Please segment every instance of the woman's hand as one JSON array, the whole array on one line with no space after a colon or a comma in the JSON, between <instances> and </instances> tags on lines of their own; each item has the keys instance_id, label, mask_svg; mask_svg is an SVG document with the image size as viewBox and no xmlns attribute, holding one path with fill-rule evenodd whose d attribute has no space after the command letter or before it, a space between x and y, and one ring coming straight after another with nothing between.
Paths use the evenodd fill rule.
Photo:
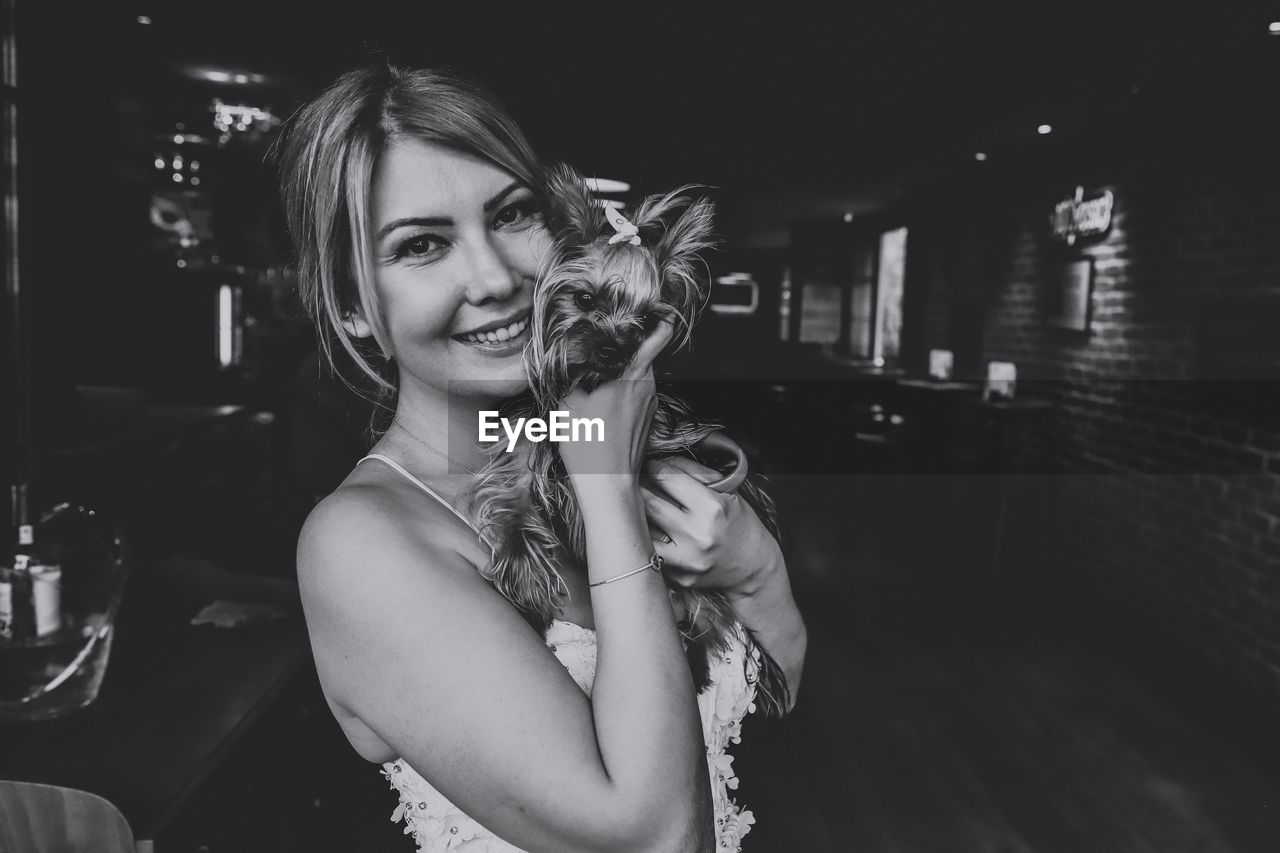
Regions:
<instances>
[{"instance_id":1,"label":"woman's hand","mask_svg":"<svg viewBox=\"0 0 1280 853\"><path fill-rule=\"evenodd\" d=\"M704 484L721 478L719 473L683 456L646 464L647 481L640 488L657 553L664 558L664 574L683 587L724 590L738 617L782 670L792 703L783 710L789 712L798 693L807 646L807 631L793 597L781 548L743 498L714 491Z\"/></svg>"},{"instance_id":2,"label":"woman's hand","mask_svg":"<svg viewBox=\"0 0 1280 853\"><path fill-rule=\"evenodd\" d=\"M651 363L672 338L672 324L665 321L659 324L639 348L620 378L601 384L593 392L575 391L563 400L571 418L598 418L603 424L603 441L568 441L558 444L558 450L570 477L586 474L624 475L633 478L638 474L647 444L651 420L657 406L656 386Z\"/></svg>"},{"instance_id":3,"label":"woman's hand","mask_svg":"<svg viewBox=\"0 0 1280 853\"><path fill-rule=\"evenodd\" d=\"M651 461L645 465L646 482L640 486L647 516L653 531L656 552L665 560L664 573L681 586L723 590L731 595L752 596L778 572L786 573L780 547L747 502L735 494L724 494L714 491L704 484L720 479L720 473L689 458L673 457L668 459Z\"/></svg>"}]
</instances>

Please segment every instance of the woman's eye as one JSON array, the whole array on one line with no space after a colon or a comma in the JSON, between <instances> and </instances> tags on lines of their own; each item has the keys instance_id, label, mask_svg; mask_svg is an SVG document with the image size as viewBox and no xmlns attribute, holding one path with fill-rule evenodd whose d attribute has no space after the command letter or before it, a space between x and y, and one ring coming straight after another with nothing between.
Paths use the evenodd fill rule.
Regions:
<instances>
[{"instance_id":1,"label":"woman's eye","mask_svg":"<svg viewBox=\"0 0 1280 853\"><path fill-rule=\"evenodd\" d=\"M578 291L574 296L574 302L581 310L586 311L591 309L594 304L594 299L593 295L585 291Z\"/></svg>"},{"instance_id":2,"label":"woman's eye","mask_svg":"<svg viewBox=\"0 0 1280 853\"><path fill-rule=\"evenodd\" d=\"M502 226L522 225L536 218L540 212L540 206L535 199L530 198L515 202L502 209L495 218L495 224Z\"/></svg>"},{"instance_id":3,"label":"woman's eye","mask_svg":"<svg viewBox=\"0 0 1280 853\"><path fill-rule=\"evenodd\" d=\"M436 250L441 241L431 235L419 235L406 240L398 247L396 255L397 259L408 257L413 258L419 258L427 255Z\"/></svg>"}]
</instances>

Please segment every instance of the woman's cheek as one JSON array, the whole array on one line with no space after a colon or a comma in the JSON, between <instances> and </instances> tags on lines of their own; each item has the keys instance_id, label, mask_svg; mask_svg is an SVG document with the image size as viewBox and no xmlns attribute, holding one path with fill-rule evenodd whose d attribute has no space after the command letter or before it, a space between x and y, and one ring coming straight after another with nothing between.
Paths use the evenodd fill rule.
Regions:
<instances>
[{"instance_id":1,"label":"woman's cheek","mask_svg":"<svg viewBox=\"0 0 1280 853\"><path fill-rule=\"evenodd\" d=\"M411 282L406 286L398 289L394 298L388 300L386 304L391 325L400 327L406 340L412 340L420 345L432 343L436 338L447 337L457 305L448 288L438 287L435 283Z\"/></svg>"}]
</instances>

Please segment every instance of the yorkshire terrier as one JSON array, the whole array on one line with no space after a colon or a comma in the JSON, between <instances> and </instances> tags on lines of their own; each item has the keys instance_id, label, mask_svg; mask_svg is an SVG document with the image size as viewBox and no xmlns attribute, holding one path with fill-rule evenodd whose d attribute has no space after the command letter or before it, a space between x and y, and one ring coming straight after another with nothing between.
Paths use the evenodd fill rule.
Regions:
<instances>
[{"instance_id":1,"label":"yorkshire terrier","mask_svg":"<svg viewBox=\"0 0 1280 853\"><path fill-rule=\"evenodd\" d=\"M712 202L687 195L687 187L648 197L635 208L630 222L595 199L583 178L567 166L557 166L548 173L546 223L557 237L535 287L531 338L525 356L531 391L506 406L505 417L548 417L574 389L590 390L621 375L648 334L664 319L675 325L670 349L686 347L709 290L700 254L715 246ZM543 440L511 454L501 442L495 445L472 497L471 508L484 541L494 552L489 579L543 635L559 611L558 596L567 591L556 566L586 567L585 532L576 496L554 444ZM746 475L746 458L716 424L697 419L685 402L659 391L646 449L646 460L685 456L712 465L710 450L737 452L737 470L711 486L743 497L775 538L780 538L774 502L759 485L760 475ZM710 655L725 653L738 620L725 593L685 588L667 581L678 614L690 667L699 692L709 684ZM746 640L762 652L757 699L765 714L780 715L790 702L785 678L777 664L745 627Z\"/></svg>"}]
</instances>

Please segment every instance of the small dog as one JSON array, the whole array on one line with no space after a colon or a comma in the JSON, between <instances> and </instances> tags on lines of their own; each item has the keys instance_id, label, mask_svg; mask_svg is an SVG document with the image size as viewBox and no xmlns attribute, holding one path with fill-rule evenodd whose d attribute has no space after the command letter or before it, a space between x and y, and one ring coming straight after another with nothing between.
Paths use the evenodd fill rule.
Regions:
<instances>
[{"instance_id":1,"label":"small dog","mask_svg":"<svg viewBox=\"0 0 1280 853\"><path fill-rule=\"evenodd\" d=\"M531 340L525 355L531 392L510 403L503 414L509 417L547 417L575 388L589 391L621 375L648 334L664 319L674 323L673 349L688 345L698 313L709 295L699 254L714 247L712 202L687 196L685 188L644 199L633 212L633 224L615 213L613 227L582 177L565 165L549 170L547 223L556 235L555 245L540 273L535 291ZM576 496L559 456L550 441L530 443L526 454L506 452L505 444L496 445L472 496L471 508L484 541L494 553L488 577L542 634L559 611L558 595L566 590L557 565L586 566L585 534ZM725 653L737 619L726 595L668 584L677 610L687 615L679 622L695 683L700 692L709 683L709 655ZM698 420L682 401L660 392L646 448L647 459L702 455L698 451L712 445L735 447L714 424ZM779 667L748 631L748 641L762 651L758 701L764 713L778 715L789 705L786 682ZM774 503L751 476L736 488L775 538L780 538Z\"/></svg>"}]
</instances>

